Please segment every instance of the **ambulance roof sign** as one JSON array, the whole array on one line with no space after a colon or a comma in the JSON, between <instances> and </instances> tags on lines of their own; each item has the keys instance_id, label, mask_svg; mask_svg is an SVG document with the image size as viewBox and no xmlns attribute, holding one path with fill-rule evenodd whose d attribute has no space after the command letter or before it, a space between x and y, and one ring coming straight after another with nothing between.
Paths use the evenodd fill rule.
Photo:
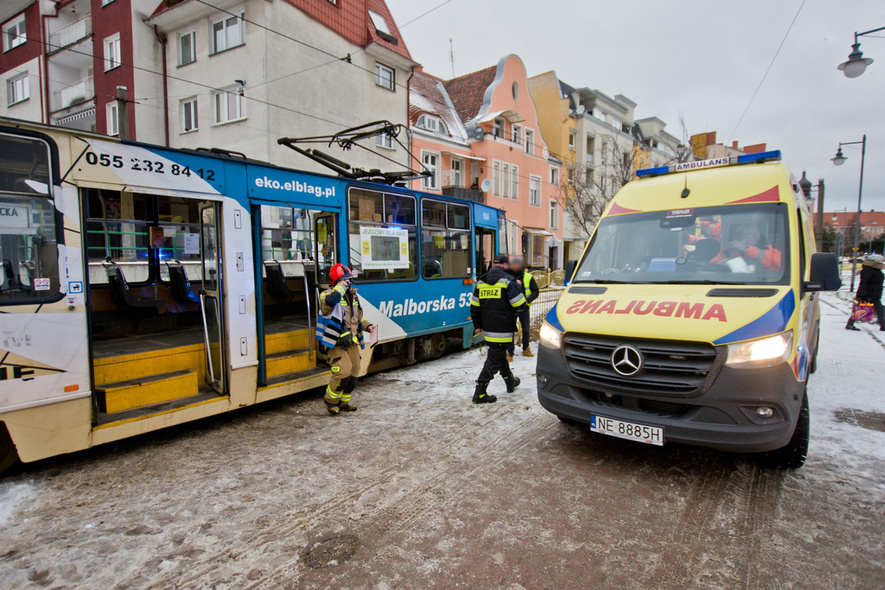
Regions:
<instances>
[{"instance_id":1,"label":"ambulance roof sign","mask_svg":"<svg viewBox=\"0 0 885 590\"><path fill-rule=\"evenodd\" d=\"M638 170L636 173L638 177L649 177L667 174L677 172L684 172L714 167L729 166L780 160L781 156L780 150L773 150L771 151L735 156L717 158L672 164L667 166L662 166Z\"/></svg>"}]
</instances>

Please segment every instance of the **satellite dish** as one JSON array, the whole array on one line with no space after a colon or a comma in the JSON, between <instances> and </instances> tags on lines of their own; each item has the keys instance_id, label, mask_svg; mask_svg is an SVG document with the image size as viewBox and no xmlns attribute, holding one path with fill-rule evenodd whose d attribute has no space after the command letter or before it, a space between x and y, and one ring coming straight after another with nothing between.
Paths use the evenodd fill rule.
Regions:
<instances>
[{"instance_id":1,"label":"satellite dish","mask_svg":"<svg viewBox=\"0 0 885 590\"><path fill-rule=\"evenodd\" d=\"M480 186L482 192L487 193L492 189L492 180L489 178L485 178L482 182Z\"/></svg>"},{"instance_id":2,"label":"satellite dish","mask_svg":"<svg viewBox=\"0 0 885 590\"><path fill-rule=\"evenodd\" d=\"M473 134L474 139L478 141L482 141L484 137L484 132L482 128L478 126L477 125L474 129Z\"/></svg>"},{"instance_id":3,"label":"satellite dish","mask_svg":"<svg viewBox=\"0 0 885 590\"><path fill-rule=\"evenodd\" d=\"M576 110L577 114L582 115L586 112L586 109L584 105L578 105L577 109Z\"/></svg>"}]
</instances>

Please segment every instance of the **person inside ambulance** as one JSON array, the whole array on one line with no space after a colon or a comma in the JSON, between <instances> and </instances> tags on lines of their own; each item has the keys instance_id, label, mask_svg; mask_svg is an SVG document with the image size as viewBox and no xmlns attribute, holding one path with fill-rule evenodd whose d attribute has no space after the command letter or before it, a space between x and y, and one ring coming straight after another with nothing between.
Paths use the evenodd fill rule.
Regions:
<instances>
[{"instance_id":1,"label":"person inside ambulance","mask_svg":"<svg viewBox=\"0 0 885 590\"><path fill-rule=\"evenodd\" d=\"M714 264L725 263L738 258L743 258L749 265L758 264L768 271L777 271L781 269L781 252L764 240L759 224L750 222L738 224L731 228L732 239L716 257L709 261Z\"/></svg>"},{"instance_id":2,"label":"person inside ambulance","mask_svg":"<svg viewBox=\"0 0 885 590\"><path fill-rule=\"evenodd\" d=\"M361 363L361 350L364 346L363 331L373 332L376 328L363 318L363 312L356 289L352 287L353 274L349 268L341 264L335 264L329 272L332 287L324 291L320 296L320 312L317 322L316 337L327 350L332 376L324 397L324 402L330 414L336 415L343 411L347 412L356 411L356 405L350 403L352 394L356 387Z\"/></svg>"}]
</instances>

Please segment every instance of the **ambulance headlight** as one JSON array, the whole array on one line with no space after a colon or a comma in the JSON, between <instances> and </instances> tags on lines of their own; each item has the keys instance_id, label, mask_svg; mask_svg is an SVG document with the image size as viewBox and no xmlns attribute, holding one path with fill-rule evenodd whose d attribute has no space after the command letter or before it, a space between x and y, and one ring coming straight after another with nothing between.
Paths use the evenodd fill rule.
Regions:
<instances>
[{"instance_id":1,"label":"ambulance headlight","mask_svg":"<svg viewBox=\"0 0 885 590\"><path fill-rule=\"evenodd\" d=\"M726 364L736 368L750 368L767 367L787 361L792 353L793 331L791 330L780 334L748 342L728 345L728 356Z\"/></svg>"},{"instance_id":2,"label":"ambulance headlight","mask_svg":"<svg viewBox=\"0 0 885 590\"><path fill-rule=\"evenodd\" d=\"M540 331L540 342L543 346L554 349L561 349L563 332L561 332L545 321L542 325Z\"/></svg>"}]
</instances>

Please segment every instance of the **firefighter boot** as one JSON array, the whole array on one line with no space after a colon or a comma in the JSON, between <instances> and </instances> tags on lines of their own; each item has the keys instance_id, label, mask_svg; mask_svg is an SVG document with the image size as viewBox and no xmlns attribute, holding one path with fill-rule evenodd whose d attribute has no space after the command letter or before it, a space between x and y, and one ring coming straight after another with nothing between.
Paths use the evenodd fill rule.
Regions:
<instances>
[{"instance_id":1,"label":"firefighter boot","mask_svg":"<svg viewBox=\"0 0 885 590\"><path fill-rule=\"evenodd\" d=\"M473 403L478 404L491 403L495 403L497 400L496 396L488 394L487 390L489 383L481 383L477 381L476 383L476 387L473 398Z\"/></svg>"},{"instance_id":2,"label":"firefighter boot","mask_svg":"<svg viewBox=\"0 0 885 590\"><path fill-rule=\"evenodd\" d=\"M327 389L323 399L329 413L335 415L337 415L341 412L339 407L341 394L334 392L331 388L327 386Z\"/></svg>"},{"instance_id":3,"label":"firefighter boot","mask_svg":"<svg viewBox=\"0 0 885 590\"><path fill-rule=\"evenodd\" d=\"M356 403L350 403L352 393L355 389L357 382L357 377L351 376L344 387L339 406L340 411L345 412L354 412L358 409Z\"/></svg>"},{"instance_id":4,"label":"firefighter boot","mask_svg":"<svg viewBox=\"0 0 885 590\"><path fill-rule=\"evenodd\" d=\"M506 389L508 393L513 393L516 388L520 385L520 380L511 373L508 377L503 377L506 385Z\"/></svg>"}]
</instances>

